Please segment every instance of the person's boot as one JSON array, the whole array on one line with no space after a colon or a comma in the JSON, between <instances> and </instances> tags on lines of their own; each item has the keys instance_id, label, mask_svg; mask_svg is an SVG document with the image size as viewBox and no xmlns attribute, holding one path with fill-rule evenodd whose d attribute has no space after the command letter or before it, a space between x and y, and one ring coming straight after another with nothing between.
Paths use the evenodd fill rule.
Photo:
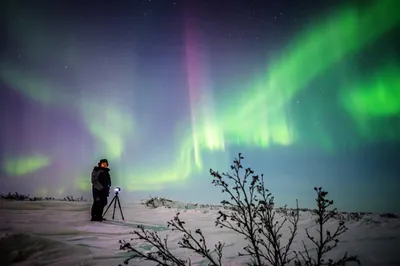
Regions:
<instances>
[{"instance_id":1,"label":"person's boot","mask_svg":"<svg viewBox=\"0 0 400 266\"><path fill-rule=\"evenodd\" d=\"M103 218L98 216L92 216L91 221L95 221L102 222L103 220Z\"/></svg>"}]
</instances>

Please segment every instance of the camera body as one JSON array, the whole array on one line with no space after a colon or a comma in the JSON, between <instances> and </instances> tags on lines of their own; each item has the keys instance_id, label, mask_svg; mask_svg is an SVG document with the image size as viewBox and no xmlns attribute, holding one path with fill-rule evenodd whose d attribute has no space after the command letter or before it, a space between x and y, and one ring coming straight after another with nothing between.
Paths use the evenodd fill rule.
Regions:
<instances>
[{"instance_id":1,"label":"camera body","mask_svg":"<svg viewBox=\"0 0 400 266\"><path fill-rule=\"evenodd\" d=\"M121 188L117 186L117 187L114 188L115 194L118 194L121 190Z\"/></svg>"}]
</instances>

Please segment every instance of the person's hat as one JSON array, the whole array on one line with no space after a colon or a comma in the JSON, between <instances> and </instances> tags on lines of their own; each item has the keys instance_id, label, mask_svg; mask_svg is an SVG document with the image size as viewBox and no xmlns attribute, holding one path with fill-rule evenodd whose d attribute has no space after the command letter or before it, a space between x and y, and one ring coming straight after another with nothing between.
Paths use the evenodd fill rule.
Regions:
<instances>
[{"instance_id":1,"label":"person's hat","mask_svg":"<svg viewBox=\"0 0 400 266\"><path fill-rule=\"evenodd\" d=\"M109 164L107 159L101 159L98 164L101 165L102 163L106 163L108 166Z\"/></svg>"}]
</instances>

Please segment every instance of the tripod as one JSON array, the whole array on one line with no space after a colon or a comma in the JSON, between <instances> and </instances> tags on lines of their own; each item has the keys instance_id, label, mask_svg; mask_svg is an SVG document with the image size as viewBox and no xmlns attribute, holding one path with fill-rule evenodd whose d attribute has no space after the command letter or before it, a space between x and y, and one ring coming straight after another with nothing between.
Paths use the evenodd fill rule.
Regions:
<instances>
[{"instance_id":1,"label":"tripod","mask_svg":"<svg viewBox=\"0 0 400 266\"><path fill-rule=\"evenodd\" d=\"M121 213L122 220L124 220L124 218L120 202L119 197L118 198L119 191L115 191L115 195L114 197L108 206L103 215L103 218L114 201L113 215L112 218L114 220L116 208L117 202L118 204L118 206L120 210L120 215Z\"/></svg>"}]
</instances>

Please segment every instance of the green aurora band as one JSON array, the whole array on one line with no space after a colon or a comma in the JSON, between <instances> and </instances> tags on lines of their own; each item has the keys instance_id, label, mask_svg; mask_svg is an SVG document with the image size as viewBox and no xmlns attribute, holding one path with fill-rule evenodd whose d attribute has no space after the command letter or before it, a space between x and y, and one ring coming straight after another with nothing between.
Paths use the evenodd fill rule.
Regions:
<instances>
[{"instance_id":1,"label":"green aurora band","mask_svg":"<svg viewBox=\"0 0 400 266\"><path fill-rule=\"evenodd\" d=\"M378 72L371 75L370 79L361 82L356 82L354 87L342 89L341 100L343 106L352 117L358 128L359 136L368 141L372 141L378 138L382 140L397 140L400 132L400 126L396 123L392 123L393 119L399 116L400 112L400 81L400 67L390 63L388 66L383 68ZM389 127L385 125L392 125Z\"/></svg>"},{"instance_id":2,"label":"green aurora band","mask_svg":"<svg viewBox=\"0 0 400 266\"><path fill-rule=\"evenodd\" d=\"M366 44L374 41L399 24L398 0L378 0L362 9L351 6L346 6L315 24L292 41L281 54L269 63L267 73L256 79L251 87L240 92L235 97L217 100L218 104L215 113L217 123L210 123L208 117L197 117L195 130L179 131L180 143L172 161L160 169L158 165L141 169L123 169L119 172L124 178L118 181L128 190L161 190L166 184L176 184L194 174L203 171L202 157L195 156L196 150L205 151L224 151L228 145L238 145L267 148L273 145L290 146L302 141L288 114L287 105L302 90L314 80L351 54L359 52ZM393 65L375 73L369 82L356 81L354 87L342 88L339 99L331 99L341 104L358 125L358 135L367 139L382 137L381 132L373 129L373 125L387 123L393 115L397 115L400 110L399 98L400 88L399 67ZM96 99L83 95L82 100L85 104L77 103L77 108L81 114L88 130L105 149L101 151L115 161L122 157L128 138L135 138L136 122L132 114L121 105L109 103L100 119L95 103ZM19 67L3 62L0 66L0 78L27 97L49 106L62 108L64 103L76 97L68 93L68 88L60 89L56 83L51 81L45 82L39 78L40 73L28 73ZM50 159L42 155L12 159L4 159L3 168L10 175L25 175L50 165ZM76 178L76 184L82 191L91 186L86 174ZM29 49L37 50L37 35L32 35L28 42L22 33L20 42L27 43ZM321 148L333 150L334 146L326 136L326 143L321 143ZM384 134L393 139L400 133L400 127ZM14 25L24 28L23 32L30 31L15 21ZM113 126L104 127L104 119ZM41 30L42 37L47 35ZM196 144L192 141L196 135ZM180 128L191 128L185 125Z\"/></svg>"},{"instance_id":3,"label":"green aurora band","mask_svg":"<svg viewBox=\"0 0 400 266\"><path fill-rule=\"evenodd\" d=\"M2 167L4 171L8 174L15 176L23 176L30 173L35 172L50 165L51 163L51 159L43 155L33 155L29 156L15 157L4 158Z\"/></svg>"}]
</instances>

